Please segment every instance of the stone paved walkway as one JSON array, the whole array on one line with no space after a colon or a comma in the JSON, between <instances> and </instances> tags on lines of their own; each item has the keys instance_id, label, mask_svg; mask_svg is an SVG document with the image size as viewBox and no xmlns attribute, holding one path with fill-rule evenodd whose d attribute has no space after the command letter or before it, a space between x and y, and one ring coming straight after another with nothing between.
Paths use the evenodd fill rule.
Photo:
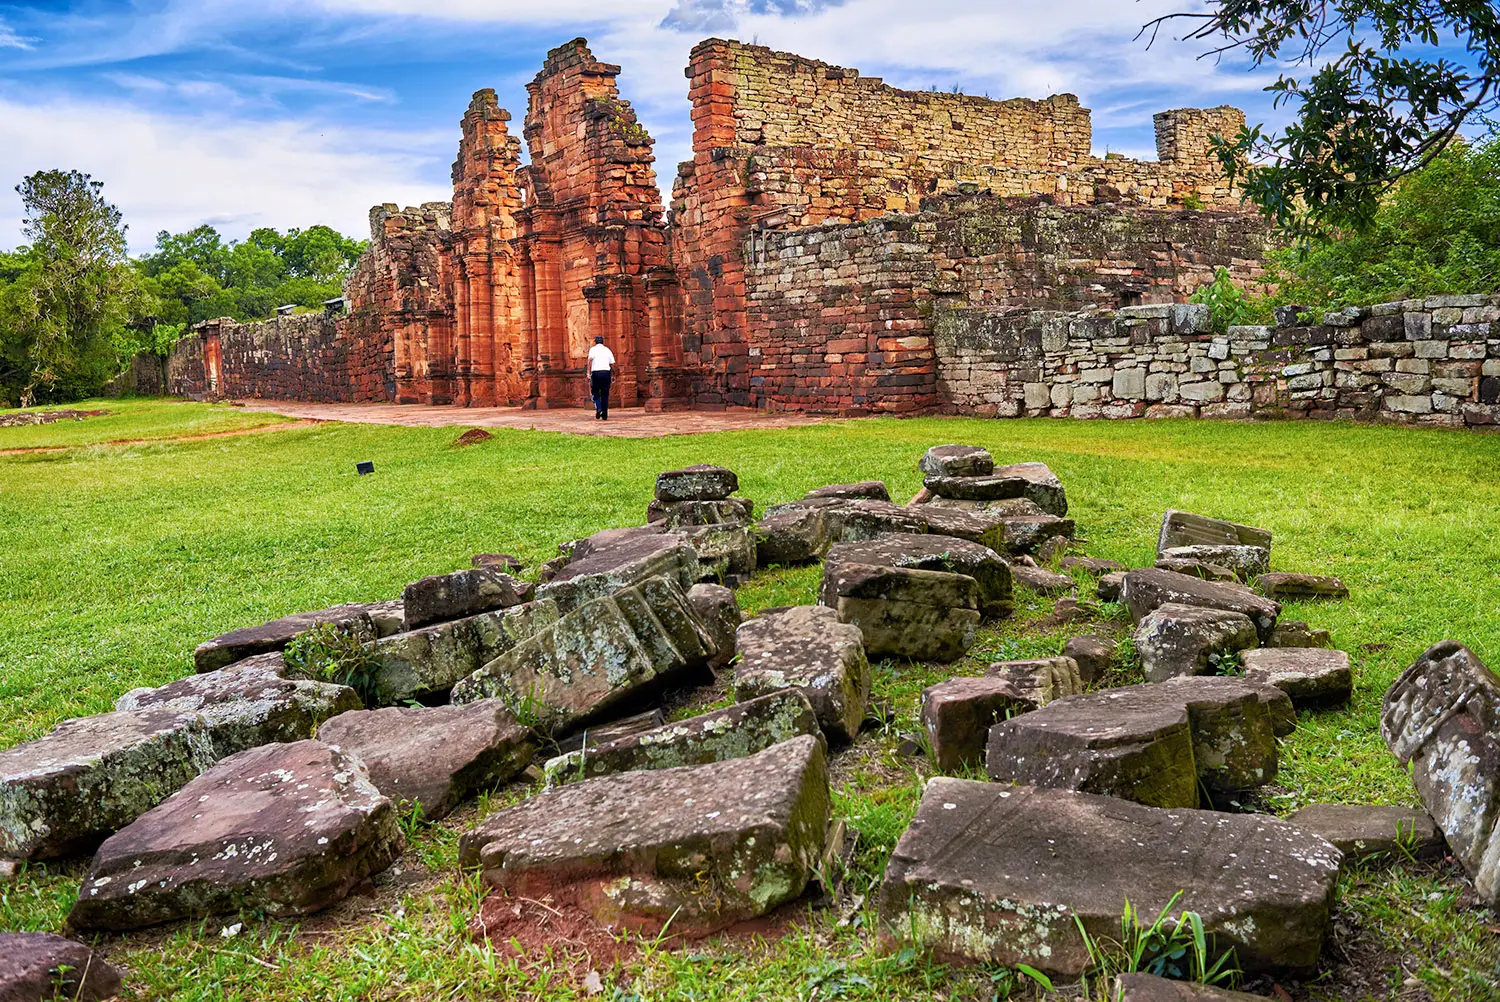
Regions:
<instances>
[{"instance_id":1,"label":"stone paved walkway","mask_svg":"<svg viewBox=\"0 0 1500 1002\"><path fill-rule=\"evenodd\" d=\"M312 403L266 400L248 400L236 402L247 410L264 411L295 418L422 427L502 427L612 437L645 438L745 429L782 428L818 423L824 419L812 416L698 411L650 413L641 408L612 408L608 422L595 421L591 409L575 408L545 410L525 410L518 408L482 408L362 403Z\"/></svg>"}]
</instances>

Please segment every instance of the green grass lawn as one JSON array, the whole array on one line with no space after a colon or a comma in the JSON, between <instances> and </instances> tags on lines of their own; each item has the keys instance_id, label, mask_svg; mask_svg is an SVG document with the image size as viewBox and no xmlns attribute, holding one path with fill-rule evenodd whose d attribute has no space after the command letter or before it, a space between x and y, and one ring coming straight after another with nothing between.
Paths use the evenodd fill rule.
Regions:
<instances>
[{"instance_id":1,"label":"green grass lawn","mask_svg":"<svg viewBox=\"0 0 1500 1002\"><path fill-rule=\"evenodd\" d=\"M280 423L276 416L185 403L106 401L76 406L116 411L108 418L0 432L0 450L47 444L71 449L0 455L0 748L36 737L64 718L107 710L122 692L190 674L192 647L214 634L307 608L393 597L413 578L466 566L473 552L513 551L534 566L566 539L643 521L657 471L703 461L731 466L759 508L831 482L883 478L900 501L921 486L915 461L929 445L960 441L990 448L998 462L1045 461L1064 481L1087 553L1149 565L1163 508L1178 507L1271 528L1275 569L1339 574L1353 594L1340 604L1290 606L1283 615L1327 627L1356 663L1356 699L1347 711L1305 715L1282 746L1282 774L1258 805L1282 814L1312 801L1415 803L1410 782L1377 736L1380 699L1393 677L1432 643L1451 638L1500 663L1500 436L1317 423L1264 424L883 419L650 440L601 439L495 428L493 439L461 450L450 444L462 429L420 429L328 423L219 438L182 437ZM126 968L129 999L586 999L586 961L516 959L470 942L464 930L478 890L454 869L457 836L487 804L414 831L413 849L375 893L300 924L249 920L237 938L220 937L221 921L101 942ZM917 958L875 952L865 909L812 911L769 941L644 952L601 971L604 999L767 999L846 998L1003 998L1008 972L949 972ZM1494 916L1468 906L1453 870L1399 866L1350 873L1343 885L1332 978L1293 997L1485 999L1500 971ZM898 710L891 728L867 736L835 762L836 806L860 837L852 888L872 883L915 806L926 766L896 752L901 733L913 730L919 690L956 672L980 673L988 660L1052 652L1073 632L1028 626L1047 607L1031 601L957 666L880 665L875 689ZM58 929L82 871L81 863L35 866L0 892L0 929ZM817 570L774 570L741 590L746 609L812 599ZM358 478L354 462L369 459L377 474ZM97 445L119 439L162 439L129 445Z\"/></svg>"}]
</instances>

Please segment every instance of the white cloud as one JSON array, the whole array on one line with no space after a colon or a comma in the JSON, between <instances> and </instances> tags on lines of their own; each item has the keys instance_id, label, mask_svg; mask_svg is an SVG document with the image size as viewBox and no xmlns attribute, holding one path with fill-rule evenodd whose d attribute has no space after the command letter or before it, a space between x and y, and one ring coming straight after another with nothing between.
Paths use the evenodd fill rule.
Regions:
<instances>
[{"instance_id":1,"label":"white cloud","mask_svg":"<svg viewBox=\"0 0 1500 1002\"><path fill-rule=\"evenodd\" d=\"M7 142L0 146L0 178L17 180L39 169L82 169L105 183L104 194L123 210L134 252L150 248L157 230L181 231L208 221L229 237L242 237L256 226L303 227L322 222L350 235L365 236L370 206L386 202L409 204L450 198L447 186L423 181L422 176L450 158L458 140L456 128L411 134L327 127L295 120L262 122L218 116L179 116L149 112L130 105L60 100L39 102L0 97L0 121L6 121ZM0 248L20 243L20 203L12 193L0 198Z\"/></svg>"},{"instance_id":2,"label":"white cloud","mask_svg":"<svg viewBox=\"0 0 1500 1002\"><path fill-rule=\"evenodd\" d=\"M0 21L0 49L7 48L14 48L26 50L30 50L39 39L19 35L2 21Z\"/></svg>"}]
</instances>

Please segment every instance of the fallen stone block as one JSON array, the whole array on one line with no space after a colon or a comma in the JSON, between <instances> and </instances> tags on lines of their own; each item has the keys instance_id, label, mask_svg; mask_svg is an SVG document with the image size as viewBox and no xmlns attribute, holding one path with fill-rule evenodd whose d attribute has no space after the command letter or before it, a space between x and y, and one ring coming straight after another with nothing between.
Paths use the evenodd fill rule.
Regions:
<instances>
[{"instance_id":1,"label":"fallen stone block","mask_svg":"<svg viewBox=\"0 0 1500 1002\"><path fill-rule=\"evenodd\" d=\"M801 735L821 735L818 719L809 701L800 689L786 689L710 712L554 757L546 763L545 771L548 787L621 772L703 765L747 756Z\"/></svg>"},{"instance_id":2,"label":"fallen stone block","mask_svg":"<svg viewBox=\"0 0 1500 1002\"><path fill-rule=\"evenodd\" d=\"M1125 565L1117 561L1106 559L1072 555L1066 555L1060 558L1060 567L1065 571L1077 569L1089 575L1097 578L1113 572L1128 570Z\"/></svg>"},{"instance_id":3,"label":"fallen stone block","mask_svg":"<svg viewBox=\"0 0 1500 1002\"><path fill-rule=\"evenodd\" d=\"M1217 546L1251 546L1270 551L1272 544L1272 533L1268 530L1176 510L1165 511L1158 542L1158 556L1173 548L1202 545Z\"/></svg>"},{"instance_id":4,"label":"fallen stone block","mask_svg":"<svg viewBox=\"0 0 1500 1002\"><path fill-rule=\"evenodd\" d=\"M339 714L364 708L355 690L343 685L285 677L285 667L249 659L219 670L186 678L161 687L130 690L115 702L116 711L169 710L181 714L198 714L203 718L216 760L262 744L310 739L320 723Z\"/></svg>"},{"instance_id":5,"label":"fallen stone block","mask_svg":"<svg viewBox=\"0 0 1500 1002\"><path fill-rule=\"evenodd\" d=\"M766 514L753 528L752 534L756 547L757 565L763 567L779 564L792 565L808 563L821 559L837 535L830 527L823 510L792 505L779 508Z\"/></svg>"},{"instance_id":6,"label":"fallen stone block","mask_svg":"<svg viewBox=\"0 0 1500 1002\"><path fill-rule=\"evenodd\" d=\"M584 605L504 653L454 686L451 701L462 704L495 697L503 700L524 724L559 733L601 719L625 702L643 696L705 669L719 651L674 578L656 577Z\"/></svg>"},{"instance_id":7,"label":"fallen stone block","mask_svg":"<svg viewBox=\"0 0 1500 1002\"><path fill-rule=\"evenodd\" d=\"M363 640L373 640L378 635L370 614L370 604L349 604L308 612L298 613L255 626L243 628L226 633L198 645L194 652L196 671L203 672L215 670L251 656L283 650L298 635L321 625L336 626Z\"/></svg>"},{"instance_id":8,"label":"fallen stone block","mask_svg":"<svg viewBox=\"0 0 1500 1002\"><path fill-rule=\"evenodd\" d=\"M537 598L554 600L562 613L570 612L588 602L605 597L654 577L670 577L685 591L704 577L695 549L682 535L665 531L664 526L648 526L640 529L597 534L574 544L568 561L552 579L537 589Z\"/></svg>"},{"instance_id":9,"label":"fallen stone block","mask_svg":"<svg viewBox=\"0 0 1500 1002\"><path fill-rule=\"evenodd\" d=\"M1215 674L1219 667L1214 657L1255 648L1259 639L1254 624L1244 613L1169 603L1154 609L1141 619L1134 638L1146 679L1151 682L1160 682L1175 676Z\"/></svg>"},{"instance_id":10,"label":"fallen stone block","mask_svg":"<svg viewBox=\"0 0 1500 1002\"><path fill-rule=\"evenodd\" d=\"M1479 899L1486 907L1500 907L1500 681L1472 651L1457 642L1445 641L1430 648L1395 681L1386 695L1381 720L1381 735L1402 764L1410 764L1413 781L1426 809L1444 834L1451 851L1473 879Z\"/></svg>"},{"instance_id":11,"label":"fallen stone block","mask_svg":"<svg viewBox=\"0 0 1500 1002\"><path fill-rule=\"evenodd\" d=\"M50 1002L55 999L66 999L75 1002L100 1002L118 995L122 986L119 971L87 945L52 934L37 932L0 932L0 999L4 1002Z\"/></svg>"},{"instance_id":12,"label":"fallen stone block","mask_svg":"<svg viewBox=\"0 0 1500 1002\"><path fill-rule=\"evenodd\" d=\"M1268 1002L1267 997L1192 982L1173 980L1145 973L1120 974L1115 980L1115 993L1109 997L1114 1002Z\"/></svg>"},{"instance_id":13,"label":"fallen stone block","mask_svg":"<svg viewBox=\"0 0 1500 1002\"><path fill-rule=\"evenodd\" d=\"M1203 562L1199 560L1173 557L1163 557L1156 560L1154 566L1159 569L1168 570L1197 577L1211 581L1238 581L1239 577L1234 571L1224 565Z\"/></svg>"},{"instance_id":14,"label":"fallen stone block","mask_svg":"<svg viewBox=\"0 0 1500 1002\"><path fill-rule=\"evenodd\" d=\"M79 929L125 931L176 920L257 909L275 916L307 915L335 904L370 875L386 868L401 854L403 842L393 804L372 785L360 760L312 740L262 746L227 758L103 843L82 883L68 922Z\"/></svg>"},{"instance_id":15,"label":"fallen stone block","mask_svg":"<svg viewBox=\"0 0 1500 1002\"><path fill-rule=\"evenodd\" d=\"M720 583L735 584L748 581L758 567L757 544L748 525L740 523L727 523L716 525L682 528L678 531L695 553L699 567L699 581L710 580Z\"/></svg>"},{"instance_id":16,"label":"fallen stone block","mask_svg":"<svg viewBox=\"0 0 1500 1002\"><path fill-rule=\"evenodd\" d=\"M1076 583L1072 577L1047 570L1043 568L1014 564L1011 568L1011 574L1016 585L1041 595L1052 596L1065 594L1075 588Z\"/></svg>"},{"instance_id":17,"label":"fallen stone block","mask_svg":"<svg viewBox=\"0 0 1500 1002\"><path fill-rule=\"evenodd\" d=\"M485 700L469 704L431 707L397 707L345 713L324 723L317 731L317 740L357 757L364 764L374 788L398 805L419 803L426 819L443 818L472 793L497 787L525 769L539 746L530 728L522 726L500 700Z\"/></svg>"},{"instance_id":18,"label":"fallen stone block","mask_svg":"<svg viewBox=\"0 0 1500 1002\"><path fill-rule=\"evenodd\" d=\"M439 624L382 639L372 648L373 687L380 705L398 705L448 692L453 686L533 634L556 623L561 615L555 603L547 599Z\"/></svg>"},{"instance_id":19,"label":"fallen stone block","mask_svg":"<svg viewBox=\"0 0 1500 1002\"><path fill-rule=\"evenodd\" d=\"M691 607L713 642L716 652L709 664L712 669L722 668L731 662L736 653L735 640L736 632L743 619L734 590L726 587L710 584L697 584L687 591L686 597Z\"/></svg>"},{"instance_id":20,"label":"fallen stone block","mask_svg":"<svg viewBox=\"0 0 1500 1002\"><path fill-rule=\"evenodd\" d=\"M1112 667L1117 644L1108 639L1090 635L1084 635L1071 638L1065 644L1063 655L1072 659L1077 664L1080 677L1086 685L1091 685L1107 678Z\"/></svg>"},{"instance_id":21,"label":"fallen stone block","mask_svg":"<svg viewBox=\"0 0 1500 1002\"><path fill-rule=\"evenodd\" d=\"M820 606L801 606L748 620L739 627L735 642L741 658L736 665L733 685L736 699L746 701L791 687L800 690L812 706L821 727L831 740L852 741L858 734L870 695L871 675L859 627L840 622L833 610Z\"/></svg>"},{"instance_id":22,"label":"fallen stone block","mask_svg":"<svg viewBox=\"0 0 1500 1002\"><path fill-rule=\"evenodd\" d=\"M924 487L936 497L959 500L982 501L1002 500L1026 497L1027 481L1022 477L991 474L979 476L928 476L924 478Z\"/></svg>"},{"instance_id":23,"label":"fallen stone block","mask_svg":"<svg viewBox=\"0 0 1500 1002\"><path fill-rule=\"evenodd\" d=\"M1097 584L1096 593L1099 600L1107 602L1117 602L1122 599L1126 572L1110 572L1101 576Z\"/></svg>"},{"instance_id":24,"label":"fallen stone block","mask_svg":"<svg viewBox=\"0 0 1500 1002\"><path fill-rule=\"evenodd\" d=\"M165 709L107 713L64 721L42 738L0 752L0 858L35 859L69 855L92 850L101 840L132 822L209 767L217 760L206 721L201 716Z\"/></svg>"},{"instance_id":25,"label":"fallen stone block","mask_svg":"<svg viewBox=\"0 0 1500 1002\"><path fill-rule=\"evenodd\" d=\"M1232 949L1244 969L1310 971L1316 963L1328 925L1339 866L1339 851L1317 836L1273 817L1181 809L1165 810L1077 792L936 777L928 783L916 815L889 862L879 896L879 939L883 946L930 951L938 961L1031 966L1062 977L1077 977L1093 964L1078 924L1095 940L1117 938L1127 899L1148 922L1172 905L1171 917L1189 909L1201 915L1214 952Z\"/></svg>"},{"instance_id":26,"label":"fallen stone block","mask_svg":"<svg viewBox=\"0 0 1500 1002\"><path fill-rule=\"evenodd\" d=\"M471 561L473 567L493 570L504 573L514 574L525 568L525 563L515 555L501 553L503 554L476 554L472 556Z\"/></svg>"},{"instance_id":27,"label":"fallen stone block","mask_svg":"<svg viewBox=\"0 0 1500 1002\"><path fill-rule=\"evenodd\" d=\"M1012 477L1022 479L1026 485L1022 496L1036 504L1046 513L1060 517L1067 515L1068 505L1065 489L1058 477L1043 463L1027 462L996 467L992 475L999 477Z\"/></svg>"},{"instance_id":28,"label":"fallen stone block","mask_svg":"<svg viewBox=\"0 0 1500 1002\"><path fill-rule=\"evenodd\" d=\"M364 604L370 617L377 638L382 638L402 631L405 627L405 617L404 602L399 599Z\"/></svg>"},{"instance_id":29,"label":"fallen stone block","mask_svg":"<svg viewBox=\"0 0 1500 1002\"><path fill-rule=\"evenodd\" d=\"M985 769L992 779L1111 795L1159 807L1191 807L1199 804L1199 784L1211 792L1235 792L1267 783L1277 775L1278 755L1275 737L1284 730L1292 707L1282 692L1236 679L1216 677L1188 677L1061 698L1035 711L997 724L990 730Z\"/></svg>"},{"instance_id":30,"label":"fallen stone block","mask_svg":"<svg viewBox=\"0 0 1500 1002\"><path fill-rule=\"evenodd\" d=\"M1275 648L1280 647L1303 647L1332 648L1331 635L1327 629L1313 628L1305 622L1279 619L1266 646Z\"/></svg>"},{"instance_id":31,"label":"fallen stone block","mask_svg":"<svg viewBox=\"0 0 1500 1002\"><path fill-rule=\"evenodd\" d=\"M763 914L803 893L823 850L829 807L828 777L822 738L802 735L746 757L693 767L627 772L562 786L492 814L460 840L460 865L481 870L484 881L514 895L534 897L563 893L592 912L600 922L652 932L670 924L673 933L702 935Z\"/></svg>"},{"instance_id":32,"label":"fallen stone block","mask_svg":"<svg viewBox=\"0 0 1500 1002\"><path fill-rule=\"evenodd\" d=\"M855 483L830 485L812 490L805 495L805 499L832 497L837 498L875 500L889 502L891 498L886 484L880 481L866 481Z\"/></svg>"},{"instance_id":33,"label":"fallen stone block","mask_svg":"<svg viewBox=\"0 0 1500 1002\"><path fill-rule=\"evenodd\" d=\"M1323 707L1346 704L1352 696L1352 674L1349 657L1345 652L1320 648L1294 648L1282 647L1246 651L1241 655L1245 680L1271 685L1287 693L1295 706Z\"/></svg>"},{"instance_id":34,"label":"fallen stone block","mask_svg":"<svg viewBox=\"0 0 1500 1002\"><path fill-rule=\"evenodd\" d=\"M1001 677L958 677L924 689L921 700L921 719L935 766L943 772L982 765L989 729L996 722L1035 708L1034 702L1021 696L1012 680Z\"/></svg>"},{"instance_id":35,"label":"fallen stone block","mask_svg":"<svg viewBox=\"0 0 1500 1002\"><path fill-rule=\"evenodd\" d=\"M821 507L836 539L848 542L873 539L885 533L918 533L927 531L927 520L905 507L876 500L830 499L799 502L798 505L817 505Z\"/></svg>"},{"instance_id":36,"label":"fallen stone block","mask_svg":"<svg viewBox=\"0 0 1500 1002\"><path fill-rule=\"evenodd\" d=\"M1266 572L1269 566L1269 550L1261 547L1237 545L1194 545L1173 547L1161 552L1158 557L1157 566L1168 565L1163 569L1177 569L1173 564L1202 567L1205 572L1198 576L1222 578L1222 572L1227 572L1236 580L1247 581Z\"/></svg>"},{"instance_id":37,"label":"fallen stone block","mask_svg":"<svg viewBox=\"0 0 1500 1002\"><path fill-rule=\"evenodd\" d=\"M918 465L921 472L929 476L986 476L994 470L994 459L988 451L980 447L961 445L943 445L930 448L919 461Z\"/></svg>"},{"instance_id":38,"label":"fallen stone block","mask_svg":"<svg viewBox=\"0 0 1500 1002\"><path fill-rule=\"evenodd\" d=\"M974 578L961 574L843 562L831 565L824 583L825 595L831 598L839 620L860 627L866 653L872 656L898 656L945 662L955 660L972 646L981 617L979 587Z\"/></svg>"},{"instance_id":39,"label":"fallen stone block","mask_svg":"<svg viewBox=\"0 0 1500 1002\"><path fill-rule=\"evenodd\" d=\"M1033 502L1024 498L996 501L968 501L934 498L926 503L910 506L910 510L919 512L928 532L958 536L980 542L1003 554L1033 554L1053 539L1071 539L1076 532L1073 520L1046 513Z\"/></svg>"},{"instance_id":40,"label":"fallen stone block","mask_svg":"<svg viewBox=\"0 0 1500 1002\"><path fill-rule=\"evenodd\" d=\"M1380 856L1430 858L1441 856L1446 848L1443 835L1426 811L1385 805L1312 804L1293 813L1286 820L1322 837L1341 850L1346 862Z\"/></svg>"},{"instance_id":41,"label":"fallen stone block","mask_svg":"<svg viewBox=\"0 0 1500 1002\"><path fill-rule=\"evenodd\" d=\"M1033 710L1063 697L1080 694L1085 690L1077 662L1066 656L1044 658L1012 660L992 663L985 672L987 676L1009 680L1022 699L1029 703Z\"/></svg>"},{"instance_id":42,"label":"fallen stone block","mask_svg":"<svg viewBox=\"0 0 1500 1002\"><path fill-rule=\"evenodd\" d=\"M1338 577L1276 572L1263 574L1254 579L1255 588L1262 594L1279 601L1312 600L1320 599L1335 600L1347 598L1349 593L1346 585Z\"/></svg>"},{"instance_id":43,"label":"fallen stone block","mask_svg":"<svg viewBox=\"0 0 1500 1002\"><path fill-rule=\"evenodd\" d=\"M660 522L671 528L726 524L741 524L749 522L752 518L753 502L742 498L727 498L719 500L666 502L653 500L648 504L647 517L648 524Z\"/></svg>"},{"instance_id":44,"label":"fallen stone block","mask_svg":"<svg viewBox=\"0 0 1500 1002\"><path fill-rule=\"evenodd\" d=\"M941 571L969 576L978 583L981 613L988 618L1000 618L1010 615L1013 610L1010 566L996 553L986 546L956 537L927 534L892 533L867 541L835 544L827 553L820 602L833 608L837 603L837 565L850 563Z\"/></svg>"},{"instance_id":45,"label":"fallen stone block","mask_svg":"<svg viewBox=\"0 0 1500 1002\"><path fill-rule=\"evenodd\" d=\"M410 631L435 623L463 618L483 612L519 605L534 599L535 586L502 572L481 568L470 568L447 574L425 577L406 586L403 595L404 630Z\"/></svg>"},{"instance_id":46,"label":"fallen stone block","mask_svg":"<svg viewBox=\"0 0 1500 1002\"><path fill-rule=\"evenodd\" d=\"M655 499L662 502L703 501L723 500L738 490L738 480L735 472L723 467L700 464L681 469L660 473L656 479Z\"/></svg>"},{"instance_id":47,"label":"fallen stone block","mask_svg":"<svg viewBox=\"0 0 1500 1002\"><path fill-rule=\"evenodd\" d=\"M1247 616L1255 625L1258 637L1263 641L1269 638L1281 610L1279 603L1255 594L1244 588L1220 582L1212 582L1170 571L1149 568L1126 572L1123 587L1123 600L1137 625L1152 611L1167 603L1236 612Z\"/></svg>"}]
</instances>

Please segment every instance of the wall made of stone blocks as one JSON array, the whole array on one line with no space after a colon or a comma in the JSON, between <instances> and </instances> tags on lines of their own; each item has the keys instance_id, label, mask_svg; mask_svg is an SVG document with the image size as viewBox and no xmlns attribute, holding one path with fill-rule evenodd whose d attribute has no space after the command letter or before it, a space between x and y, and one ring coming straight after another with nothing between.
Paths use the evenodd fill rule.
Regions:
<instances>
[{"instance_id":1,"label":"wall made of stone blocks","mask_svg":"<svg viewBox=\"0 0 1500 1002\"><path fill-rule=\"evenodd\" d=\"M227 318L200 323L176 346L168 364L170 393L200 400L256 398L326 402L378 402L396 399L391 332L359 323L357 318L305 314L240 325Z\"/></svg>"},{"instance_id":2,"label":"wall made of stone blocks","mask_svg":"<svg viewBox=\"0 0 1500 1002\"><path fill-rule=\"evenodd\" d=\"M939 310L933 321L939 393L952 411L985 416L1296 418L1346 419L1447 427L1490 426L1500 423L1500 296L1442 296L1347 309L1322 315L1315 325L1287 314L1278 326L1239 326L1214 334L1206 306L1176 304L1075 313L959 307Z\"/></svg>"}]
</instances>

